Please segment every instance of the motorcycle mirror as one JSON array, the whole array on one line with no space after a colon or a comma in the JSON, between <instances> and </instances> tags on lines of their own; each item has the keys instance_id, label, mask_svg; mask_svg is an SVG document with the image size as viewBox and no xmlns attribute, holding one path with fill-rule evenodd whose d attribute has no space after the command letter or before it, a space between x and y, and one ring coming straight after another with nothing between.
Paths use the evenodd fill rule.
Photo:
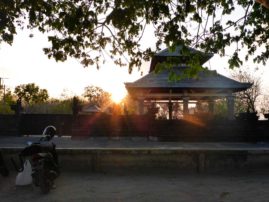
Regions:
<instances>
[{"instance_id":1,"label":"motorcycle mirror","mask_svg":"<svg viewBox=\"0 0 269 202\"><path fill-rule=\"evenodd\" d=\"M50 125L46 127L43 131L42 135L44 135L48 137L50 138L48 139L52 139L56 133L56 127L55 127L51 125Z\"/></svg>"}]
</instances>

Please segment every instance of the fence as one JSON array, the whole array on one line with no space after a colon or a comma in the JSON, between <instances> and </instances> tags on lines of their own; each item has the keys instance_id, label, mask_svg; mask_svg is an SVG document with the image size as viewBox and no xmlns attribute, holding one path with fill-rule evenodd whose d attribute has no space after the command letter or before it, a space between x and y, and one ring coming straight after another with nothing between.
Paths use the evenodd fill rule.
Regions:
<instances>
[{"instance_id":1,"label":"fence","mask_svg":"<svg viewBox=\"0 0 269 202\"><path fill-rule=\"evenodd\" d=\"M155 120L151 119L147 116L134 115L124 116L113 116L101 113L95 113L97 114L85 115L80 115L74 116L70 114L22 114L18 116L12 115L0 115L0 135L10 136L13 135L30 135L41 134L44 128L48 125L55 125L59 135L69 135L74 138L79 137L132 137L136 136L143 137L155 137L161 141L175 141L210 142L223 141L244 142L269 141L269 121L258 121L236 120L231 121L227 120L212 120L210 121L194 119L180 120Z\"/></svg>"}]
</instances>

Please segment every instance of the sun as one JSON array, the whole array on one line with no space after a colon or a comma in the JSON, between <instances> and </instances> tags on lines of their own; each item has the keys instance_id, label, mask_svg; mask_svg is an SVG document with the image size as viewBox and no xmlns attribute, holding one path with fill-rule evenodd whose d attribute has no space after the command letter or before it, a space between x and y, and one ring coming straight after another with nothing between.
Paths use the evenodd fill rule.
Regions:
<instances>
[{"instance_id":1,"label":"sun","mask_svg":"<svg viewBox=\"0 0 269 202\"><path fill-rule=\"evenodd\" d=\"M114 101L112 102L119 103L120 103L125 96L127 95L127 91L125 89L119 88L115 88L111 90L110 91L112 100Z\"/></svg>"}]
</instances>

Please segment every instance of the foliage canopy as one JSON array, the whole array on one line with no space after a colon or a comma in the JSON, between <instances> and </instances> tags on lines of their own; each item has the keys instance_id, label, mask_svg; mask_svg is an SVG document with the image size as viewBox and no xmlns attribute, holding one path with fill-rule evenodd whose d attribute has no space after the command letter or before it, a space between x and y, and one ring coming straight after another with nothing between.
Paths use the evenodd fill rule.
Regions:
<instances>
[{"instance_id":1,"label":"foliage canopy","mask_svg":"<svg viewBox=\"0 0 269 202\"><path fill-rule=\"evenodd\" d=\"M38 103L46 101L49 97L48 92L46 89L40 89L37 85L33 83L28 83L30 84L22 84L18 86L15 87L14 93L16 94L19 99L24 101L28 104L31 104Z\"/></svg>"},{"instance_id":2,"label":"foliage canopy","mask_svg":"<svg viewBox=\"0 0 269 202\"><path fill-rule=\"evenodd\" d=\"M58 61L64 61L69 56L80 59L81 63L86 66L96 64L99 68L100 61L104 59L103 55L108 54L116 64L123 65L128 62L130 72L135 66L140 67L142 60L149 60L153 52L158 50L164 46L173 47L180 45L195 47L207 52L217 53L221 55L226 55L225 48L229 46L234 47L233 51L228 53L230 57L229 64L231 68L241 66L243 59L248 60L251 55L255 62L265 63L269 56L269 10L254 0L173 0L145 0L141 1L133 0L58 0L0 0L0 42L12 43L17 27L35 29L48 34L48 39L51 43L51 47L44 47L44 53ZM149 25L153 27L156 47L141 47L141 40ZM247 52L240 51L244 47Z\"/></svg>"},{"instance_id":3,"label":"foliage canopy","mask_svg":"<svg viewBox=\"0 0 269 202\"><path fill-rule=\"evenodd\" d=\"M83 97L87 99L89 103L89 104L99 106L97 107L103 108L108 106L111 101L111 94L105 91L101 88L97 86L86 86L84 90Z\"/></svg>"}]
</instances>

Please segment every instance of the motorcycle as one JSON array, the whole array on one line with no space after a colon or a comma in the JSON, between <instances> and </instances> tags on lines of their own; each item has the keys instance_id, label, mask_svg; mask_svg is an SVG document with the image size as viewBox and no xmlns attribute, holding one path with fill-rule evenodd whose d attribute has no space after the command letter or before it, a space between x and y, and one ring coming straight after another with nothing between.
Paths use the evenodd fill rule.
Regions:
<instances>
[{"instance_id":1,"label":"motorcycle","mask_svg":"<svg viewBox=\"0 0 269 202\"><path fill-rule=\"evenodd\" d=\"M54 136L56 132L56 128L53 126L48 126L43 130L43 135L38 142L31 143L20 152L19 157L21 165L19 169L13 159L12 160L16 170L19 172L22 172L24 167L24 163L27 158L30 161L32 169L32 173L31 173L33 184L40 187L41 192L45 194L49 192L51 188L53 188L54 184L54 180L60 175L58 160L56 149L56 145L51 141Z\"/></svg>"},{"instance_id":2,"label":"motorcycle","mask_svg":"<svg viewBox=\"0 0 269 202\"><path fill-rule=\"evenodd\" d=\"M0 150L0 172L3 177L7 177L9 174L9 172L7 168L2 154Z\"/></svg>"}]
</instances>

